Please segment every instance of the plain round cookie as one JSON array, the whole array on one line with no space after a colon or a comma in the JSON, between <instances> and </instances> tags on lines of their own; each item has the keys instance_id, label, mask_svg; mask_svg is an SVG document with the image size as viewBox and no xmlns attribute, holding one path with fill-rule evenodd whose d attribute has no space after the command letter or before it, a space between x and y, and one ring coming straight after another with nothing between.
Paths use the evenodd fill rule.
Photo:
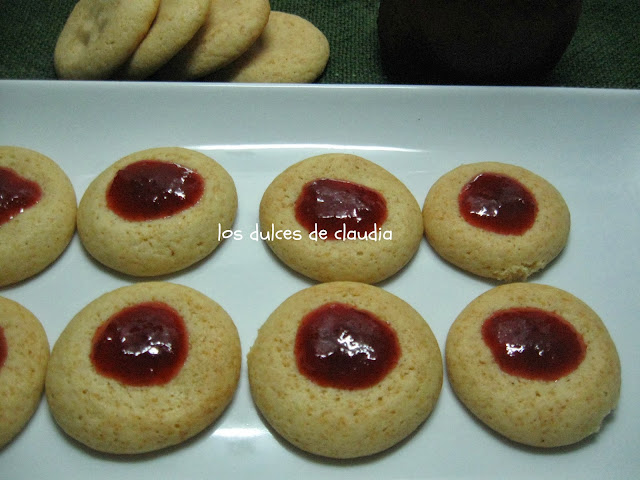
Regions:
<instances>
[{"instance_id":1,"label":"plain round cookie","mask_svg":"<svg viewBox=\"0 0 640 480\"><path fill-rule=\"evenodd\" d=\"M72 239L76 226L77 201L72 183L60 166L50 158L36 151L16 146L0 146L0 167L8 168L23 178L36 182L42 190L42 195L39 201L0 226L0 287L16 283L38 274L55 261L64 251Z\"/></svg>"},{"instance_id":2,"label":"plain round cookie","mask_svg":"<svg viewBox=\"0 0 640 480\"><path fill-rule=\"evenodd\" d=\"M414 196L400 180L379 165L356 155L340 153L329 153L308 158L291 166L276 177L264 192L260 205L260 226L262 231L279 230L300 230L301 240L271 239L266 243L278 258L292 269L312 279L325 282L342 280L369 283L377 283L395 274L407 264L416 253L423 236L420 208ZM295 203L306 183L320 178L328 178L356 183L377 191L386 199L388 216L381 228L392 233L392 240L313 240L309 238L308 232L295 218Z\"/></svg>"},{"instance_id":3,"label":"plain round cookie","mask_svg":"<svg viewBox=\"0 0 640 480\"><path fill-rule=\"evenodd\" d=\"M6 344L6 359L0 363L0 449L11 441L26 425L36 410L41 400L49 354L49 345L46 333L39 320L26 308L14 301L0 297L0 332Z\"/></svg>"},{"instance_id":4,"label":"plain round cookie","mask_svg":"<svg viewBox=\"0 0 640 480\"><path fill-rule=\"evenodd\" d=\"M94 0L79 0L69 16L58 38L54 52L54 64L57 75L62 79L107 79L132 55L149 30L159 8L160 0L118 0L114 1Z\"/></svg>"},{"instance_id":5,"label":"plain round cookie","mask_svg":"<svg viewBox=\"0 0 640 480\"><path fill-rule=\"evenodd\" d=\"M203 77L230 63L239 57L258 39L268 22L270 11L270 4L268 0L211 0L208 16L204 24L190 41L162 68L158 72L158 78L173 80L191 80Z\"/></svg>"},{"instance_id":6,"label":"plain round cookie","mask_svg":"<svg viewBox=\"0 0 640 480\"><path fill-rule=\"evenodd\" d=\"M97 451L120 454L132 454L152 451L180 443L202 431L220 416L232 399L238 382L241 363L241 355L239 337L233 321L220 305L203 294L186 286L160 282L144 282L111 291L92 301L69 322L53 347L46 376L46 397L55 420L66 433L80 442ZM97 329L113 315L128 307L149 301L165 303L177 311L182 318L188 332L189 348L186 360L178 374L166 384L151 386L130 386L99 374L90 360L92 340Z\"/></svg>"},{"instance_id":7,"label":"plain round cookie","mask_svg":"<svg viewBox=\"0 0 640 480\"><path fill-rule=\"evenodd\" d=\"M568 239L570 227L570 212L562 196L556 188L543 178L519 166L495 162L480 162L460 166L439 178L428 192L423 207L423 219L426 238L435 251L443 258L459 268L480 276L508 282L524 280L534 273L546 267L564 248ZM539 209L533 226L522 235L504 235L475 227L466 222L459 211L458 197L462 188L480 173L492 173L510 176L525 186L535 197Z\"/></svg>"},{"instance_id":8,"label":"plain round cookie","mask_svg":"<svg viewBox=\"0 0 640 480\"><path fill-rule=\"evenodd\" d=\"M105 170L89 185L79 204L77 226L80 238L87 251L99 262L113 269L126 274L144 277L161 275L179 271L205 258L220 244L218 229L226 230L232 226L237 209L237 196L234 181L223 167L211 158L199 152L179 147L159 147L133 153L117 161ZM118 171L128 165L142 160L154 160L177 164L195 171L205 180L204 193L197 204L169 217L144 221L130 221L119 216L107 206L107 191Z\"/></svg>"},{"instance_id":9,"label":"plain round cookie","mask_svg":"<svg viewBox=\"0 0 640 480\"><path fill-rule=\"evenodd\" d=\"M336 458L352 458L366 456L385 450L403 440L424 422L435 406L442 386L443 370L441 353L437 342L428 325L418 312L401 299L377 287L353 282L331 282L317 285L297 292L282 303L269 317L261 327L247 357L250 386L255 404L266 420L280 435L302 450L321 456ZM402 353L397 364L379 383L364 389L351 390L320 386L299 372L297 367L294 346L298 328L304 316L323 305L334 302L340 302L372 313L395 330Z\"/></svg>"},{"instance_id":10,"label":"plain round cookie","mask_svg":"<svg viewBox=\"0 0 640 480\"><path fill-rule=\"evenodd\" d=\"M326 36L314 25L304 18L284 12L272 11L267 24L260 37L244 54L229 65L215 72L208 80L252 83L310 83L316 80L323 72L329 59L330 48Z\"/></svg>"},{"instance_id":11,"label":"plain round cookie","mask_svg":"<svg viewBox=\"0 0 640 480\"><path fill-rule=\"evenodd\" d=\"M161 0L156 17L148 33L132 55L118 72L118 77L126 79L143 79L151 75L165 64L190 41L206 20L211 0Z\"/></svg>"},{"instance_id":12,"label":"plain round cookie","mask_svg":"<svg viewBox=\"0 0 640 480\"><path fill-rule=\"evenodd\" d=\"M470 303L460 314L452 325L447 337L445 353L448 378L453 390L462 402L475 416L492 429L515 442L538 447L553 447L573 444L598 431L604 418L616 407L620 392L621 378L619 358L614 344L604 324L595 312L583 302L569 293L554 287L539 284L513 283L493 288ZM553 312L571 324L582 337L586 345L586 355L576 370L555 381L532 380L506 373L498 366L483 339L481 331L483 322L496 311L515 307L531 307Z\"/></svg>"}]
</instances>

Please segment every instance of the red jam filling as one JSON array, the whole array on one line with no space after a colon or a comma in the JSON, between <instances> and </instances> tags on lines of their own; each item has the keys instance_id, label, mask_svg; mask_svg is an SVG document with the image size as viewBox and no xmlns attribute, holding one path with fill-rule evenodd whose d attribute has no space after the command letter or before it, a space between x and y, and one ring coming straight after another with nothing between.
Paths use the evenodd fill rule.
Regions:
<instances>
[{"instance_id":1,"label":"red jam filling","mask_svg":"<svg viewBox=\"0 0 640 480\"><path fill-rule=\"evenodd\" d=\"M586 346L581 336L574 327L557 314L536 308L513 308L496 312L483 322L482 331L483 339L492 352L495 360L503 371L509 374L535 380L554 381L572 372L580 365L586 354Z\"/></svg>"},{"instance_id":2,"label":"red jam filling","mask_svg":"<svg viewBox=\"0 0 640 480\"><path fill-rule=\"evenodd\" d=\"M9 168L5 167L0 167L0 225L4 224L26 209L36 204L42 198L42 191L40 186L35 182L20 176L16 172Z\"/></svg>"},{"instance_id":3,"label":"red jam filling","mask_svg":"<svg viewBox=\"0 0 640 480\"><path fill-rule=\"evenodd\" d=\"M1 369L5 362L8 354L8 347L5 335L4 334L4 330L0 325L0 369Z\"/></svg>"},{"instance_id":4,"label":"red jam filling","mask_svg":"<svg viewBox=\"0 0 640 480\"><path fill-rule=\"evenodd\" d=\"M91 355L91 360L98 373L127 385L138 386L162 385L168 382L177 375L186 360L188 349L188 337L184 323L179 313L163 302L147 302L135 305L122 310L114 315L96 330L93 340Z\"/></svg>"},{"instance_id":5,"label":"red jam filling","mask_svg":"<svg viewBox=\"0 0 640 480\"><path fill-rule=\"evenodd\" d=\"M118 171L107 192L107 204L110 209L122 218L133 221L140 221L151 220L169 217L195 205L200 199L204 190L204 180L197 172L177 164L153 160L143 160L129 165Z\"/></svg>"},{"instance_id":6,"label":"red jam filling","mask_svg":"<svg viewBox=\"0 0 640 480\"><path fill-rule=\"evenodd\" d=\"M395 331L387 324L371 313L340 303L328 303L311 312L304 317L299 327L295 342L295 354L299 371L318 385L349 390L363 389L377 384L394 368L400 358L400 347Z\"/></svg>"},{"instance_id":7,"label":"red jam filling","mask_svg":"<svg viewBox=\"0 0 640 480\"><path fill-rule=\"evenodd\" d=\"M534 225L538 209L535 197L526 187L513 178L503 175L491 173L481 173L465 185L460 192L458 200L460 213L467 222L473 226L504 235L521 235Z\"/></svg>"},{"instance_id":8,"label":"red jam filling","mask_svg":"<svg viewBox=\"0 0 640 480\"><path fill-rule=\"evenodd\" d=\"M322 178L307 183L303 188L295 204L295 215L299 223L310 232L316 230L326 230L328 239L337 239L343 231L365 234L373 232L383 224L387 217L386 199L378 192L364 186L346 181Z\"/></svg>"}]
</instances>

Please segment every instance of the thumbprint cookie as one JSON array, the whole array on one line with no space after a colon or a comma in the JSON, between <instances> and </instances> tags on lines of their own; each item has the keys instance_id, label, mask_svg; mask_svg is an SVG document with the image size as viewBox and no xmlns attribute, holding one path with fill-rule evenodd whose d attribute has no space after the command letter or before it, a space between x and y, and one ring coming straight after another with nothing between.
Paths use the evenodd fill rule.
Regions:
<instances>
[{"instance_id":1,"label":"thumbprint cookie","mask_svg":"<svg viewBox=\"0 0 640 480\"><path fill-rule=\"evenodd\" d=\"M318 281L353 281L374 284L397 273L414 257L422 238L422 221L419 204L404 184L387 170L368 160L352 154L332 153L308 158L289 167L275 178L265 191L260 204L260 227L267 244L278 258L296 272ZM299 237L291 238L278 234L287 231L297 232Z\"/></svg>"},{"instance_id":2,"label":"thumbprint cookie","mask_svg":"<svg viewBox=\"0 0 640 480\"><path fill-rule=\"evenodd\" d=\"M229 229L233 224L237 208L237 196L234 181L224 168L213 159L197 151L178 147L160 147L137 152L120 159L105 170L89 185L80 202L77 223L79 236L85 248L97 261L119 272L135 276L146 277L172 273L186 268L208 256L221 243L217 231Z\"/></svg>"},{"instance_id":3,"label":"thumbprint cookie","mask_svg":"<svg viewBox=\"0 0 640 480\"><path fill-rule=\"evenodd\" d=\"M426 238L434 250L443 258L461 269L480 276L506 282L523 281L536 272L546 267L564 248L568 239L570 227L570 215L568 207L559 191L546 180L530 171L518 166L495 162L481 162L461 166L449 172L436 181L427 194L423 207L423 219Z\"/></svg>"},{"instance_id":4,"label":"thumbprint cookie","mask_svg":"<svg viewBox=\"0 0 640 480\"><path fill-rule=\"evenodd\" d=\"M445 354L448 378L455 393L471 413L493 430L515 442L537 447L555 447L574 444L598 431L605 417L616 407L620 394L621 378L620 363L615 345L602 320L589 306L568 292L546 285L526 283L511 283L494 288L476 298L463 310L452 325L448 334Z\"/></svg>"},{"instance_id":5,"label":"thumbprint cookie","mask_svg":"<svg viewBox=\"0 0 640 480\"><path fill-rule=\"evenodd\" d=\"M38 274L55 261L64 251L72 239L76 226L77 201L72 183L60 166L48 157L40 153L26 148L11 146L0 146L0 287L16 283Z\"/></svg>"},{"instance_id":6,"label":"thumbprint cookie","mask_svg":"<svg viewBox=\"0 0 640 480\"><path fill-rule=\"evenodd\" d=\"M401 299L375 286L354 282L326 282L301 290L285 300L269 317L260 329L247 358L251 392L257 408L275 431L292 444L309 453L330 458L353 458L371 455L385 450L399 443L417 429L431 413L440 394L443 372L441 353L437 342L429 326L417 311Z\"/></svg>"},{"instance_id":7,"label":"thumbprint cookie","mask_svg":"<svg viewBox=\"0 0 640 480\"><path fill-rule=\"evenodd\" d=\"M202 431L220 416L231 401L238 383L241 361L240 343L235 324L221 306L201 293L188 287L164 282L143 282L108 292L91 302L70 321L54 345L47 371L45 389L48 403L56 423L71 437L97 451L116 454L132 454L153 451L181 443Z\"/></svg>"},{"instance_id":8,"label":"thumbprint cookie","mask_svg":"<svg viewBox=\"0 0 640 480\"><path fill-rule=\"evenodd\" d=\"M49 354L49 343L44 329L39 320L26 308L14 301L0 296L0 448L6 445L22 430L32 417L41 400Z\"/></svg>"}]
</instances>

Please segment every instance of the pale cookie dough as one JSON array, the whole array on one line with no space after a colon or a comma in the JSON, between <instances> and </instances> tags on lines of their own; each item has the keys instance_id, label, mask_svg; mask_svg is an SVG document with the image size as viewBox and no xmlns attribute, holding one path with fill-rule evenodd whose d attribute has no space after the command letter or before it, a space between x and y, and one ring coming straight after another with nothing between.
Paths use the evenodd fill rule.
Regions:
<instances>
[{"instance_id":1,"label":"pale cookie dough","mask_svg":"<svg viewBox=\"0 0 640 480\"><path fill-rule=\"evenodd\" d=\"M423 219L426 238L435 251L444 259L464 270L480 276L507 282L524 280L534 273L544 268L560 254L567 242L570 229L570 215L568 207L559 191L545 179L521 167L497 162L480 162L463 165L442 176L430 189L423 205ZM478 174L487 172L510 176L525 186L534 196L538 205L538 211L533 226L521 235L506 235L492 232L471 225L465 221L459 210L458 197L462 188Z\"/></svg>"},{"instance_id":2,"label":"pale cookie dough","mask_svg":"<svg viewBox=\"0 0 640 480\"><path fill-rule=\"evenodd\" d=\"M352 154L333 153L315 156L294 164L276 177L265 191L260 204L260 227L263 232L291 230L301 232L300 239L271 238L266 242L276 256L290 268L310 278L320 281L332 281L345 280L369 283L377 283L397 273L413 258L422 240L422 222L419 204L413 195L402 182L388 171L367 159ZM312 240L309 233L297 220L295 214L295 203L306 183L321 178L327 178L351 182L373 189L385 197L388 214L387 219L378 229L391 234L391 239L365 240Z\"/></svg>"},{"instance_id":3,"label":"pale cookie dough","mask_svg":"<svg viewBox=\"0 0 640 480\"><path fill-rule=\"evenodd\" d=\"M189 287L161 282L149 282L123 287L104 294L84 307L68 324L53 347L46 378L46 396L55 421L71 437L97 451L118 454L132 454L152 451L178 444L197 434L210 425L221 415L232 399L239 379L241 356L239 337L232 319L216 302ZM175 377L167 383L153 386L131 386L98 373L91 359L92 343L96 330L115 314L128 307L150 301L164 303L176 310L183 320L188 334L189 343L186 361Z\"/></svg>"},{"instance_id":4,"label":"pale cookie dough","mask_svg":"<svg viewBox=\"0 0 640 480\"><path fill-rule=\"evenodd\" d=\"M455 393L473 414L492 429L515 442L538 447L555 447L576 443L598 431L605 417L616 407L620 393L621 378L619 356L605 325L592 309L576 297L558 288L538 284L514 283L497 287L476 298L460 314L451 327L446 342L446 361L448 378ZM481 330L483 322L495 312L515 307L532 307L555 313L571 324L581 336L586 346L586 356L575 370L556 380L534 380L507 373L500 368L483 338Z\"/></svg>"},{"instance_id":5,"label":"pale cookie dough","mask_svg":"<svg viewBox=\"0 0 640 480\"><path fill-rule=\"evenodd\" d=\"M62 79L107 79L130 57L144 38L156 16L161 0L114 0L79 0L67 20L57 41L54 52L54 64L58 77Z\"/></svg>"},{"instance_id":6,"label":"pale cookie dough","mask_svg":"<svg viewBox=\"0 0 640 480\"><path fill-rule=\"evenodd\" d=\"M440 393L443 375L442 358L438 344L429 326L417 311L401 299L377 287L353 282L333 282L316 285L298 292L287 299L273 312L262 326L247 358L251 392L256 405L268 423L283 437L297 447L312 454L334 458L353 458L375 454L399 443L419 427L432 412ZM294 351L297 333L303 317L326 304L336 302L370 312L393 329L396 333L400 349L398 364L377 383L371 386L354 390L321 386L300 372Z\"/></svg>"},{"instance_id":7,"label":"pale cookie dough","mask_svg":"<svg viewBox=\"0 0 640 480\"><path fill-rule=\"evenodd\" d=\"M272 11L267 24L259 39L239 58L226 67L215 72L208 80L217 81L268 83L310 83L316 80L323 72L329 59L330 50L328 40L320 30L304 18L284 12Z\"/></svg>"},{"instance_id":8,"label":"pale cookie dough","mask_svg":"<svg viewBox=\"0 0 640 480\"><path fill-rule=\"evenodd\" d=\"M205 258L220 244L218 229L227 230L232 226L237 208L237 196L234 181L223 167L211 158L197 151L178 147L159 147L133 153L117 161L101 173L89 186L81 199L78 211L78 233L85 248L96 260L113 269L126 274L144 277L168 274L181 270ZM177 164L195 171L205 179L205 188L201 199L194 206L168 217L153 220L133 221L123 218L110 209L107 204L107 192L118 171L128 165L143 160L155 160Z\"/></svg>"},{"instance_id":9,"label":"pale cookie dough","mask_svg":"<svg viewBox=\"0 0 640 480\"><path fill-rule=\"evenodd\" d=\"M163 67L159 70L157 75L158 79L181 80L191 80L203 77L228 64L239 57L258 39L268 22L270 10L269 0L211 0L208 16L204 24L190 41Z\"/></svg>"},{"instance_id":10,"label":"pale cookie dough","mask_svg":"<svg viewBox=\"0 0 640 480\"><path fill-rule=\"evenodd\" d=\"M211 2L211 0L161 0L157 15L149 31L142 42L116 75L120 78L135 80L141 80L151 75L169 61L196 33L205 22Z\"/></svg>"},{"instance_id":11,"label":"pale cookie dough","mask_svg":"<svg viewBox=\"0 0 640 480\"><path fill-rule=\"evenodd\" d=\"M64 251L72 239L76 226L77 201L72 183L60 166L48 157L40 153L26 148L11 146L0 146L0 167L8 168L24 179L36 182L42 190L42 196L37 203L21 212L5 223L0 224L0 287L15 283L31 277L42 271L56 260Z\"/></svg>"},{"instance_id":12,"label":"pale cookie dough","mask_svg":"<svg viewBox=\"0 0 640 480\"><path fill-rule=\"evenodd\" d=\"M0 449L11 441L25 426L34 414L41 400L49 354L49 343L44 329L39 320L28 310L16 302L0 296L0 352L6 347L6 356L3 362L0 354Z\"/></svg>"}]
</instances>

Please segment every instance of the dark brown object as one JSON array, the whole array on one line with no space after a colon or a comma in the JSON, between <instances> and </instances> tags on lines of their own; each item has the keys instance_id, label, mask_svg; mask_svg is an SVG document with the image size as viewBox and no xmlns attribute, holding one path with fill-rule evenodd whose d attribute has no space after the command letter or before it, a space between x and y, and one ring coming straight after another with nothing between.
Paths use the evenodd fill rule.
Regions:
<instances>
[{"instance_id":1,"label":"dark brown object","mask_svg":"<svg viewBox=\"0 0 640 480\"><path fill-rule=\"evenodd\" d=\"M392 81L403 83L448 83L509 84L528 83L542 77L553 69L568 46L576 30L581 11L582 0L381 0L378 19L378 31L383 64L386 73Z\"/></svg>"}]
</instances>

